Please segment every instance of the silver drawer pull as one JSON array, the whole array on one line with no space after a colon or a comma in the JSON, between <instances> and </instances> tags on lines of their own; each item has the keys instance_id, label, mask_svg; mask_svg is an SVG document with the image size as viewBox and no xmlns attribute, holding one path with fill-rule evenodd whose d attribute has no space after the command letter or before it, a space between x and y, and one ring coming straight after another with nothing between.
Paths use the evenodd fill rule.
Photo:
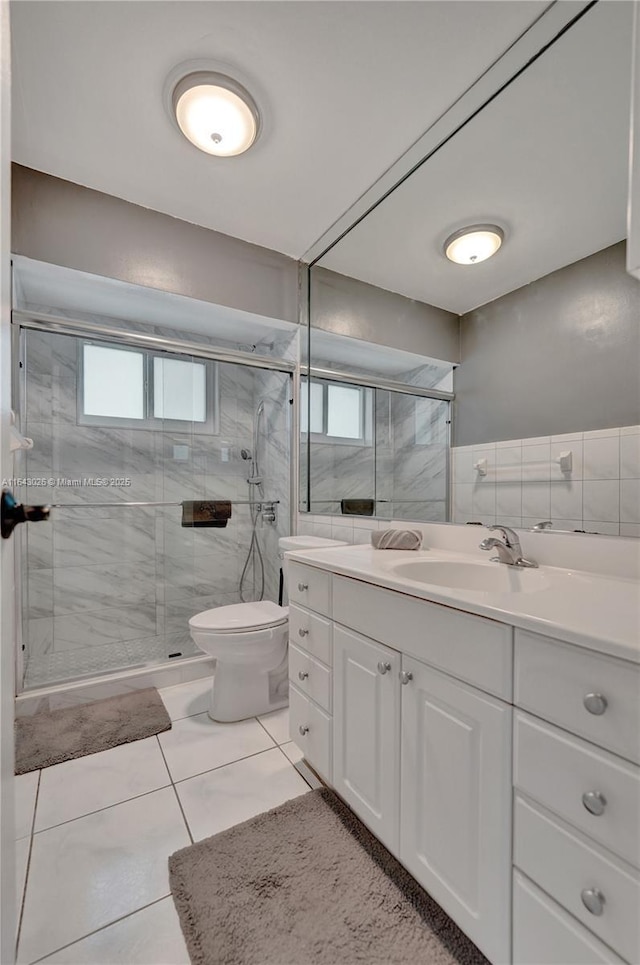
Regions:
<instances>
[{"instance_id":1,"label":"silver drawer pull","mask_svg":"<svg viewBox=\"0 0 640 965\"><path fill-rule=\"evenodd\" d=\"M584 905L590 913L596 916L600 916L603 914L605 902L605 896L597 889L584 889L581 893L581 898Z\"/></svg>"},{"instance_id":2,"label":"silver drawer pull","mask_svg":"<svg viewBox=\"0 0 640 965\"><path fill-rule=\"evenodd\" d=\"M380 661L377 665L377 668L380 674L384 675L391 670L391 664L388 662L384 662Z\"/></svg>"},{"instance_id":3,"label":"silver drawer pull","mask_svg":"<svg viewBox=\"0 0 640 965\"><path fill-rule=\"evenodd\" d=\"M299 733L303 736L305 736L309 731L309 727L306 725L300 725L299 728Z\"/></svg>"},{"instance_id":4,"label":"silver drawer pull","mask_svg":"<svg viewBox=\"0 0 640 965\"><path fill-rule=\"evenodd\" d=\"M594 715L599 716L605 713L608 705L607 699L602 694L596 693L589 693L584 696L583 702L584 706L588 712Z\"/></svg>"},{"instance_id":5,"label":"silver drawer pull","mask_svg":"<svg viewBox=\"0 0 640 965\"><path fill-rule=\"evenodd\" d=\"M606 799L599 791L587 791L582 796L582 802L585 808L592 814L596 816L599 816L603 814L607 803Z\"/></svg>"},{"instance_id":6,"label":"silver drawer pull","mask_svg":"<svg viewBox=\"0 0 640 965\"><path fill-rule=\"evenodd\" d=\"M298 590L301 592L308 590L308 584L305 584L299 581L298 586Z\"/></svg>"},{"instance_id":7,"label":"silver drawer pull","mask_svg":"<svg viewBox=\"0 0 640 965\"><path fill-rule=\"evenodd\" d=\"M309 673L305 671L299 671L298 673L298 677L300 681L303 681L309 677Z\"/></svg>"},{"instance_id":8,"label":"silver drawer pull","mask_svg":"<svg viewBox=\"0 0 640 965\"><path fill-rule=\"evenodd\" d=\"M402 685L406 685L413 679L413 675L411 672L401 671L399 675L400 680Z\"/></svg>"},{"instance_id":9,"label":"silver drawer pull","mask_svg":"<svg viewBox=\"0 0 640 965\"><path fill-rule=\"evenodd\" d=\"M298 633L298 635L302 638L303 638L308 635L309 635L309 630L304 628L299 628Z\"/></svg>"}]
</instances>

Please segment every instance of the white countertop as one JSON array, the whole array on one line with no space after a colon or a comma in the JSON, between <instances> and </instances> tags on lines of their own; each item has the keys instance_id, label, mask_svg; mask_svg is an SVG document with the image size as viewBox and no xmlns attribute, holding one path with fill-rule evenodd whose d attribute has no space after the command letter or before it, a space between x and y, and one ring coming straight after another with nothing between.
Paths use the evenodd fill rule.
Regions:
<instances>
[{"instance_id":1,"label":"white countertop","mask_svg":"<svg viewBox=\"0 0 640 965\"><path fill-rule=\"evenodd\" d=\"M449 562L474 563L491 567L504 566L475 556L438 548L409 551L376 550L368 544L286 553L288 559L478 615L624 659L640 663L640 585L636 580L544 565L533 571L537 588L530 592L494 592L453 588L420 582L408 578L396 569L402 562L423 560ZM522 570L522 579L526 581L526 571Z\"/></svg>"}]
</instances>

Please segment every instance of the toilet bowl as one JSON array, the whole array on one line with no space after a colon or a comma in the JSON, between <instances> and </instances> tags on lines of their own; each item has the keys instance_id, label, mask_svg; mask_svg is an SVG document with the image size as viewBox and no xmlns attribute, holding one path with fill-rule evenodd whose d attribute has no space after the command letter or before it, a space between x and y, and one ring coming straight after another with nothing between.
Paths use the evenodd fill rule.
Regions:
<instances>
[{"instance_id":1,"label":"toilet bowl","mask_svg":"<svg viewBox=\"0 0 640 965\"><path fill-rule=\"evenodd\" d=\"M211 719L222 722L236 721L268 713L288 705L288 609L269 601L262 601L217 607L197 614L189 619L190 634L196 645L203 651L216 659L215 676L208 714ZM280 553L295 548L308 549L332 545L346 545L338 541L308 537L290 537L279 540Z\"/></svg>"}]
</instances>

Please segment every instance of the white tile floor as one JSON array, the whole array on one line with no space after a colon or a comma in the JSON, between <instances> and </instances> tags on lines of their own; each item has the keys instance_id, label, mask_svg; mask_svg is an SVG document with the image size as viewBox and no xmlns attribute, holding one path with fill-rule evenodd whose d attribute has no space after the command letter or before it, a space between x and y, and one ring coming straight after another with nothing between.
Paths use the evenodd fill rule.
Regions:
<instances>
[{"instance_id":1,"label":"white tile floor","mask_svg":"<svg viewBox=\"0 0 640 965\"><path fill-rule=\"evenodd\" d=\"M186 965L189 961L168 887L167 859L172 852L310 790L294 766L302 756L288 738L288 714L286 710L235 724L215 724L205 715L212 680L205 678L159 691L173 721L172 730L163 734L16 778L17 887L22 909L17 962L27 965L37 962L76 965Z\"/></svg>"}]
</instances>

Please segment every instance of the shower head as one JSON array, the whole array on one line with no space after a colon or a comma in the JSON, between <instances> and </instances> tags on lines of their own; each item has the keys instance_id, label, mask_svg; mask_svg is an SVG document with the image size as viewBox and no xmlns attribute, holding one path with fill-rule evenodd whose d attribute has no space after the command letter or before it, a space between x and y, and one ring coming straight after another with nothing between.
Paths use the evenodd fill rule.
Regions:
<instances>
[{"instance_id":1,"label":"shower head","mask_svg":"<svg viewBox=\"0 0 640 965\"><path fill-rule=\"evenodd\" d=\"M247 460L251 461L252 459L252 455L251 450L242 447L241 452L241 456L243 460L247 461Z\"/></svg>"}]
</instances>

